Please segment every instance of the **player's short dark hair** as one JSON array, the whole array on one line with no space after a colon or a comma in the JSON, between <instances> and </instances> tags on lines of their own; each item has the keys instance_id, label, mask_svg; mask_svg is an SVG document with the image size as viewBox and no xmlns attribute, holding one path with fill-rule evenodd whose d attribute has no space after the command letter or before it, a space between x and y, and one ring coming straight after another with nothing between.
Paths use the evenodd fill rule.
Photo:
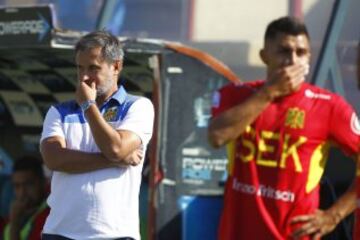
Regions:
<instances>
[{"instance_id":1,"label":"player's short dark hair","mask_svg":"<svg viewBox=\"0 0 360 240\"><path fill-rule=\"evenodd\" d=\"M266 29L264 39L266 41L275 39L278 33L282 33L291 35L296 36L296 35L305 34L309 39L309 35L306 27L304 23L304 22L297 18L293 17L292 17L287 16L276 19L269 23Z\"/></svg>"},{"instance_id":2,"label":"player's short dark hair","mask_svg":"<svg viewBox=\"0 0 360 240\"><path fill-rule=\"evenodd\" d=\"M38 176L41 180L44 180L45 178L42 162L41 160L33 156L23 156L15 160L13 167L13 174L14 172L25 171L30 171L34 173L34 175Z\"/></svg>"}]
</instances>

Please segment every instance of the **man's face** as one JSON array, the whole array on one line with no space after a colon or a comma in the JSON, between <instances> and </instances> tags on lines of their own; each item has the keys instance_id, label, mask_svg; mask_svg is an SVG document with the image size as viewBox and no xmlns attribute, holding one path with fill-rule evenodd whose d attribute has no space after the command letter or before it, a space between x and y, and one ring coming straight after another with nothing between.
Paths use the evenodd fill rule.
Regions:
<instances>
[{"instance_id":1,"label":"man's face","mask_svg":"<svg viewBox=\"0 0 360 240\"><path fill-rule=\"evenodd\" d=\"M265 41L265 46L261 53L261 56L268 69L268 72L271 72L282 67L299 64L305 65L309 65L311 53L310 52L310 46L308 37L304 34L296 35L291 35L282 33L278 33L274 39Z\"/></svg>"},{"instance_id":2,"label":"man's face","mask_svg":"<svg viewBox=\"0 0 360 240\"><path fill-rule=\"evenodd\" d=\"M101 47L91 49L77 52L76 57L77 72L78 76L78 81L84 81L90 85L91 81L96 83L97 96L101 96L106 95L116 89L117 85L117 77L121 69L121 65L118 63L111 64L107 62L102 58L101 53Z\"/></svg>"},{"instance_id":3,"label":"man's face","mask_svg":"<svg viewBox=\"0 0 360 240\"><path fill-rule=\"evenodd\" d=\"M30 170L20 170L14 172L12 176L12 182L14 187L15 197L18 200L23 202L26 206L30 208L35 207L41 202L44 195L44 182Z\"/></svg>"}]
</instances>

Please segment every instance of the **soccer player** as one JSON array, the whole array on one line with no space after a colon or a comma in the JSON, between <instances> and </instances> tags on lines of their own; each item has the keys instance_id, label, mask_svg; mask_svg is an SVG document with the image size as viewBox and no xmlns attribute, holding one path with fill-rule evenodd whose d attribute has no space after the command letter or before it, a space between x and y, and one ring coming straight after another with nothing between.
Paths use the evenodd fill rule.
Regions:
<instances>
[{"instance_id":1,"label":"soccer player","mask_svg":"<svg viewBox=\"0 0 360 240\"><path fill-rule=\"evenodd\" d=\"M340 96L305 82L311 56L309 35L303 22L291 17L282 17L271 22L266 29L263 49L259 53L267 68L266 80L227 85L214 94L213 103L213 117L209 126L209 140L215 148L228 144L230 151L229 177L226 184L224 206L219 229L219 239L224 240L253 239L287 239L292 238L301 239L318 238L333 230L339 221L354 210L355 190L349 191L327 210L319 210L319 183L324 170L330 145L338 145L348 156L355 156L359 145L359 133L357 117L352 107Z\"/></svg>"}]
</instances>

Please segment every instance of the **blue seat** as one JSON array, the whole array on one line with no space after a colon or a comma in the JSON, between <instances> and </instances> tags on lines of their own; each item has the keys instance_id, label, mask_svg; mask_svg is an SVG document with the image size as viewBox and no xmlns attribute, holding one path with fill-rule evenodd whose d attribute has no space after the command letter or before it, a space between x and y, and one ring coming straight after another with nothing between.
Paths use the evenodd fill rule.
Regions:
<instances>
[{"instance_id":1,"label":"blue seat","mask_svg":"<svg viewBox=\"0 0 360 240\"><path fill-rule=\"evenodd\" d=\"M8 216L10 208L10 205L14 195L14 192L13 187L11 181L11 177L8 175L0 175L0 216L4 218Z\"/></svg>"}]
</instances>

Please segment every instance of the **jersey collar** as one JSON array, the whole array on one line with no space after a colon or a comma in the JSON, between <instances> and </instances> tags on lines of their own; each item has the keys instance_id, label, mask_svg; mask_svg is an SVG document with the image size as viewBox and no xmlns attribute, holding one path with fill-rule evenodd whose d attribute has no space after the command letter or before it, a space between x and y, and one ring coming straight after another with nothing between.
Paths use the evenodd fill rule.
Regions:
<instances>
[{"instance_id":1,"label":"jersey collar","mask_svg":"<svg viewBox=\"0 0 360 240\"><path fill-rule=\"evenodd\" d=\"M113 94L109 101L113 101L113 100L117 101L120 105L121 104L125 101L127 93L124 87L121 85L117 91Z\"/></svg>"}]
</instances>

